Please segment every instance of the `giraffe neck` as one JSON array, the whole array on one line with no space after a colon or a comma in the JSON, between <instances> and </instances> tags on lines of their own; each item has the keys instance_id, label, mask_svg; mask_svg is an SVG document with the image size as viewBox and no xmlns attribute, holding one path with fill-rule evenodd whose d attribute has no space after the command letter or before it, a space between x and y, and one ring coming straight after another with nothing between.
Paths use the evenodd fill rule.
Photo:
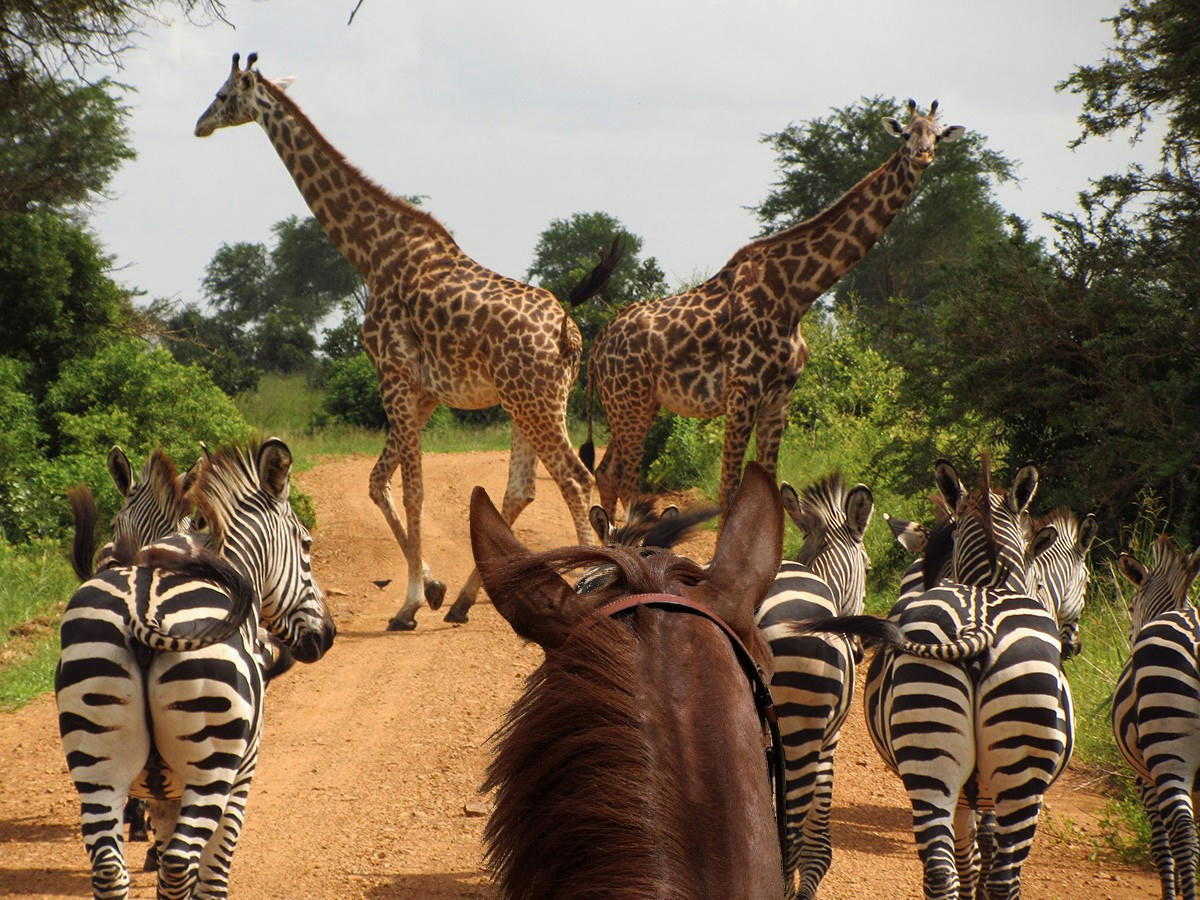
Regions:
<instances>
[{"instance_id":1,"label":"giraffe neck","mask_svg":"<svg viewBox=\"0 0 1200 900\"><path fill-rule=\"evenodd\" d=\"M450 233L433 217L381 188L345 159L318 130L281 88L259 75L259 88L269 101L255 104L255 119L262 126L312 212L328 236L370 286L382 258L402 263L396 256L407 257L409 262L421 261L434 253L460 253Z\"/></svg>"},{"instance_id":2,"label":"giraffe neck","mask_svg":"<svg viewBox=\"0 0 1200 900\"><path fill-rule=\"evenodd\" d=\"M730 266L738 265L748 257L756 257L762 270L758 276L766 290L778 300L795 307L794 315L801 316L822 293L834 285L847 271L864 258L915 190L920 172L912 166L908 154L901 149L827 208L813 217L775 234L750 243L730 261Z\"/></svg>"}]
</instances>

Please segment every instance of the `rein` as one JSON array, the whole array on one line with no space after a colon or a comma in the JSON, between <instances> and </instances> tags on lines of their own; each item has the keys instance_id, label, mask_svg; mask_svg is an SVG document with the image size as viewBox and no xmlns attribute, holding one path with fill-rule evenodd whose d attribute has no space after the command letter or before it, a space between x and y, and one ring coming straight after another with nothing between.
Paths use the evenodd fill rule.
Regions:
<instances>
[{"instance_id":1,"label":"rein","mask_svg":"<svg viewBox=\"0 0 1200 900\"><path fill-rule=\"evenodd\" d=\"M726 635L743 670L750 682L755 703L761 721L770 735L770 745L766 750L768 777L773 786L777 830L782 860L786 860L787 848L786 813L786 785L784 771L784 757L777 715L765 675L744 644L728 624L705 607L678 595L659 593L645 593L628 595L599 607L582 620L577 627L586 627L600 619L611 618L640 606L648 606L698 615L714 624Z\"/></svg>"}]
</instances>

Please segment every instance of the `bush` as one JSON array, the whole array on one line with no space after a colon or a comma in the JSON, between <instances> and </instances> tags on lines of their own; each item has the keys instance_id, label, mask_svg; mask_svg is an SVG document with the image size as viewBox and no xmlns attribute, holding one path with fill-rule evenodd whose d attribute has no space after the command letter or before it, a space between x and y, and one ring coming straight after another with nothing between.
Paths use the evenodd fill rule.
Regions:
<instances>
[{"instance_id":1,"label":"bush","mask_svg":"<svg viewBox=\"0 0 1200 900\"><path fill-rule=\"evenodd\" d=\"M382 401L375 369L365 351L329 362L325 398L323 409L334 420L371 429L386 429L388 424Z\"/></svg>"},{"instance_id":2,"label":"bush","mask_svg":"<svg viewBox=\"0 0 1200 900\"><path fill-rule=\"evenodd\" d=\"M667 414L659 416L648 435L643 456L643 487L651 491L679 490L696 487L709 478L714 468L719 468L722 454L724 426L724 417L711 420L688 418Z\"/></svg>"},{"instance_id":3,"label":"bush","mask_svg":"<svg viewBox=\"0 0 1200 900\"><path fill-rule=\"evenodd\" d=\"M232 403L200 368L181 366L163 350L149 350L140 342L128 339L113 343L94 356L69 360L48 390L40 411L42 421L48 424L51 455L42 455L40 447L26 453L17 466L0 468L0 529L12 541L63 534L70 525L65 495L68 488L83 482L95 492L102 519L115 513L120 501L105 467L107 454L113 444L119 444L137 465L158 445L184 467L199 456L201 440L212 446L251 437L251 430ZM23 407L12 387L12 367L6 367L9 381L0 380L0 421L5 405Z\"/></svg>"}]
</instances>

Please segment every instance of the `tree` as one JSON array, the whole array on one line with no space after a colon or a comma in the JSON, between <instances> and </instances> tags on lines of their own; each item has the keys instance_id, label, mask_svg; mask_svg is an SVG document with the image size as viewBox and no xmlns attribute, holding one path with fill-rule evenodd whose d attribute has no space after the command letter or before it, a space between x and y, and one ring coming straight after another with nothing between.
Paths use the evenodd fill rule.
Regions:
<instances>
[{"instance_id":1,"label":"tree","mask_svg":"<svg viewBox=\"0 0 1200 900\"><path fill-rule=\"evenodd\" d=\"M639 260L643 243L640 237L627 231L615 217L603 212L574 213L569 219L554 219L543 231L534 250L534 259L526 274L526 280L547 289L565 303L571 291L596 264L600 252L608 248L616 236L622 235L625 245L625 256L616 268L601 294L571 312L580 327L586 347L618 308L630 302L658 296L667 293L666 279L654 256Z\"/></svg>"},{"instance_id":2,"label":"tree","mask_svg":"<svg viewBox=\"0 0 1200 900\"><path fill-rule=\"evenodd\" d=\"M62 210L100 194L123 162L136 156L128 145L127 110L110 92L115 86L106 79L94 85L81 85L44 79L0 83L0 212L22 212L34 209Z\"/></svg>"},{"instance_id":3,"label":"tree","mask_svg":"<svg viewBox=\"0 0 1200 900\"><path fill-rule=\"evenodd\" d=\"M165 325L169 350L176 360L185 365L194 364L208 372L214 382L230 397L256 387L263 371L253 364L255 352L251 337L233 324L227 317L220 316L206 317L196 305L190 305L166 318Z\"/></svg>"},{"instance_id":4,"label":"tree","mask_svg":"<svg viewBox=\"0 0 1200 900\"><path fill-rule=\"evenodd\" d=\"M300 218L291 216L276 223L272 228L276 241L270 255L271 262L272 292L298 320L314 326L341 303L351 304L366 312L366 288L359 274L330 240L315 217Z\"/></svg>"},{"instance_id":5,"label":"tree","mask_svg":"<svg viewBox=\"0 0 1200 900\"><path fill-rule=\"evenodd\" d=\"M986 147L986 138L970 129L963 140L939 146L937 161L921 177L917 190L865 259L840 280L831 293L840 304L854 300L861 311L877 310L892 295L922 300L938 281L938 266L967 261L974 246L1002 236L1003 212L992 198L992 184L1014 179L1013 163L1001 154ZM881 118L895 115L900 105L895 99L876 96L833 111L831 116L794 124L762 138L776 153L780 179L764 201L754 209L763 226L763 235L794 225L822 211L896 151L898 142L881 126Z\"/></svg>"},{"instance_id":6,"label":"tree","mask_svg":"<svg viewBox=\"0 0 1200 900\"><path fill-rule=\"evenodd\" d=\"M28 386L37 399L67 359L93 353L117 334L129 306L129 295L106 276L109 263L92 238L83 229L49 213L0 214L0 308L4 313L4 325L0 329L0 354L28 363Z\"/></svg>"},{"instance_id":7,"label":"tree","mask_svg":"<svg viewBox=\"0 0 1200 900\"><path fill-rule=\"evenodd\" d=\"M930 413L931 431L954 422L975 422L989 442L1006 448L1011 462L1032 458L1043 468L1045 503L1097 509L1110 535L1135 517L1140 496L1148 490L1163 501L1166 520L1179 538L1194 542L1200 534L1200 324L1200 272L1195 265L1195 245L1200 236L1200 178L1194 160L1200 141L1198 46L1200 10L1179 0L1134 0L1112 19L1117 40L1111 56L1098 66L1082 66L1059 86L1083 94L1082 140L1130 129L1141 140L1152 117L1162 116L1166 126L1158 169L1136 165L1092 183L1074 214L1048 216L1056 231L1052 250L1029 238L1020 222L1011 222L1006 240L980 247L956 283L940 286L923 312L900 302L889 322L893 359L904 364L906 395Z\"/></svg>"},{"instance_id":8,"label":"tree","mask_svg":"<svg viewBox=\"0 0 1200 900\"><path fill-rule=\"evenodd\" d=\"M272 291L272 270L269 252L263 244L242 242L232 245L223 243L217 250L206 268L202 284L206 298L234 325L244 326L259 319L274 307Z\"/></svg>"}]
</instances>

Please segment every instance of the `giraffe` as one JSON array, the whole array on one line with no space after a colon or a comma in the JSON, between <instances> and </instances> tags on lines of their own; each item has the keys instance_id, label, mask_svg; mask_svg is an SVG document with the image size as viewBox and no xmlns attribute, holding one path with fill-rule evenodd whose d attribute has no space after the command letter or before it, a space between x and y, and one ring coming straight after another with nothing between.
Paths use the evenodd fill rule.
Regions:
<instances>
[{"instance_id":1,"label":"giraffe","mask_svg":"<svg viewBox=\"0 0 1200 900\"><path fill-rule=\"evenodd\" d=\"M363 278L370 297L362 328L362 342L375 367L389 424L385 446L370 475L369 490L406 557L408 575L404 604L388 623L388 630L411 630L423 601L438 610L445 593L445 584L433 578L421 555L421 512L423 500L420 431L439 403L476 410L500 403L512 418L512 449L502 515L510 524L535 496L535 465L540 458L569 506L579 543L592 543L587 515L594 480L571 447L566 428L566 398L580 366L581 336L577 326L551 292L501 276L469 258L442 224L428 213L383 190L343 157L284 92L287 82L272 82L254 68L258 54L250 54L243 70L235 53L230 74L195 125L196 137L207 137L219 128L257 122L266 133L318 222ZM619 253L615 246L570 298L576 304L601 288ZM479 574L472 571L445 620L464 623L480 584ZM391 477L400 468L405 519L402 523L392 498Z\"/></svg>"},{"instance_id":2,"label":"giraffe","mask_svg":"<svg viewBox=\"0 0 1200 900\"><path fill-rule=\"evenodd\" d=\"M921 172L933 162L937 143L959 139L965 130L960 126L938 127L936 99L924 115L910 99L908 125L886 116L884 127L903 142L893 155L822 212L801 223L741 247L718 273L688 292L624 307L597 336L588 357L587 394L590 436L593 389L598 391L612 431L606 454L595 471L600 503L611 519L619 499L627 510L637 488L645 437L660 407L684 416L706 418L726 415L719 503L723 516L738 483L751 432L756 430L757 458L773 477L790 394L809 356L799 323L814 301L866 255L915 189ZM580 450L585 461L594 458L590 439Z\"/></svg>"}]
</instances>

